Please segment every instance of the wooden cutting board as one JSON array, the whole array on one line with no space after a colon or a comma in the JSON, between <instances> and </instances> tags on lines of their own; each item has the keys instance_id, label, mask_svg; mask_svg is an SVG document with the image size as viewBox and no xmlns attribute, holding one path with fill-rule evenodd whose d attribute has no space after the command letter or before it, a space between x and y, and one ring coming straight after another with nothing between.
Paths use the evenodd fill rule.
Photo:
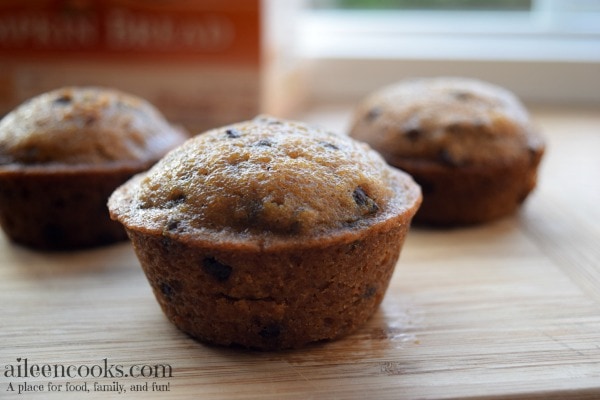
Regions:
<instances>
[{"instance_id":1,"label":"wooden cutting board","mask_svg":"<svg viewBox=\"0 0 600 400\"><path fill-rule=\"evenodd\" d=\"M312 399L446 399L455 398L600 399L600 114L597 110L536 112L534 116L548 137L549 148L541 170L540 186L519 215L484 226L451 230L412 229L382 307L367 325L347 338L294 351L268 353L203 346L179 332L162 315L129 244L68 254L37 253L11 244L0 236L0 398L91 398ZM26 358L30 372L32 365L73 366L88 377L14 376ZM307 114L304 118L339 130L347 117L347 110ZM18 394L19 385L40 386L43 392ZM152 376L114 376L118 365L125 371ZM156 364L170 369L171 376L154 375Z\"/></svg>"}]
</instances>

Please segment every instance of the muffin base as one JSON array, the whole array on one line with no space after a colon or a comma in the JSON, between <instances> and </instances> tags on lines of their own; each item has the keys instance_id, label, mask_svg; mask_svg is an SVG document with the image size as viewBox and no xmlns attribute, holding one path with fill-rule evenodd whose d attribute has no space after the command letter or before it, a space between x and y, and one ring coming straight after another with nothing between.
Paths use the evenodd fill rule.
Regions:
<instances>
[{"instance_id":1,"label":"muffin base","mask_svg":"<svg viewBox=\"0 0 600 400\"><path fill-rule=\"evenodd\" d=\"M108 198L115 188L143 169L94 170L70 172L66 171L47 172L40 169L25 169L0 171L0 224L8 237L15 242L33 248L44 250L64 250L98 246L124 240L128 237L121 224L110 219L106 204Z\"/></svg>"},{"instance_id":2,"label":"muffin base","mask_svg":"<svg viewBox=\"0 0 600 400\"><path fill-rule=\"evenodd\" d=\"M203 342L228 346L235 345L264 350L272 350L299 347L311 342L334 339L354 331L372 315L382 300L390 280L414 211L404 216L371 227L358 234L349 235L350 240L315 242L309 246L295 245L273 249L252 250L231 245L206 246L182 243L168 237L127 229L147 278L162 309L170 321L181 330Z\"/></svg>"},{"instance_id":3,"label":"muffin base","mask_svg":"<svg viewBox=\"0 0 600 400\"><path fill-rule=\"evenodd\" d=\"M415 224L442 226L458 226L484 223L514 214L537 184L537 168L541 160L543 149L531 153L531 159L519 161L509 165L465 166L448 166L433 162L397 158L387 158L391 165L410 174L421 187L423 194L423 202L413 220Z\"/></svg>"}]
</instances>

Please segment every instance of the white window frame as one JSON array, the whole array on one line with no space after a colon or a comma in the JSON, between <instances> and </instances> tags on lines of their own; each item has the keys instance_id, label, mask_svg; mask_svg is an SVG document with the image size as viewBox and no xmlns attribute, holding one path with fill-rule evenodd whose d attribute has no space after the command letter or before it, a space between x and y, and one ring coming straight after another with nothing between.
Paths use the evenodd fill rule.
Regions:
<instances>
[{"instance_id":1,"label":"white window frame","mask_svg":"<svg viewBox=\"0 0 600 400\"><path fill-rule=\"evenodd\" d=\"M591 1L597 4L599 0L537 0L534 4L534 13L522 12L451 12L451 19L446 13L411 11L317 11L301 8L296 23L294 54L299 59L308 62L307 91L313 99L326 101L343 99L354 100L371 90L407 76L442 75L457 75L470 76L494 82L512 90L529 102L600 103L600 4L597 12L580 12L579 9Z\"/></svg>"}]
</instances>

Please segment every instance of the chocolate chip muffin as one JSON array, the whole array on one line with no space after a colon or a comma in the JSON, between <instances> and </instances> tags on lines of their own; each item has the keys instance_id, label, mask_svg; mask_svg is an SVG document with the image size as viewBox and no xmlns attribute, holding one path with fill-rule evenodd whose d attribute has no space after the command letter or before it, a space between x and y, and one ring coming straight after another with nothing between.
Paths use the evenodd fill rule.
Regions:
<instances>
[{"instance_id":1,"label":"chocolate chip muffin","mask_svg":"<svg viewBox=\"0 0 600 400\"><path fill-rule=\"evenodd\" d=\"M311 342L337 338L355 330L372 315L383 298L412 218L421 202L420 189L407 174L389 167L376 152L354 140L299 123L259 116L254 120L213 130L191 139L170 153L146 173L140 174L115 191L109 201L110 216L124 224L156 297L167 317L181 330L205 342L222 345L236 345L260 349L281 349L301 346Z\"/></svg>"},{"instance_id":2,"label":"chocolate chip muffin","mask_svg":"<svg viewBox=\"0 0 600 400\"><path fill-rule=\"evenodd\" d=\"M388 163L409 173L422 187L424 200L414 222L437 225L463 225L487 222L514 213L536 185L537 168L544 152L544 143L539 133L533 126L523 105L512 93L495 85L467 78L441 78L409 79L385 88L366 98L355 111L350 133L352 137L365 142L381 153Z\"/></svg>"},{"instance_id":3,"label":"chocolate chip muffin","mask_svg":"<svg viewBox=\"0 0 600 400\"><path fill-rule=\"evenodd\" d=\"M169 125L154 107L140 98L111 89L84 87L72 87L59 89L37 96L19 106L0 121L0 223L7 236L17 243L40 249L71 249L105 244L128 238L122 226L109 218L106 202L113 190L135 174L148 169L168 151L185 140L187 135Z\"/></svg>"}]
</instances>

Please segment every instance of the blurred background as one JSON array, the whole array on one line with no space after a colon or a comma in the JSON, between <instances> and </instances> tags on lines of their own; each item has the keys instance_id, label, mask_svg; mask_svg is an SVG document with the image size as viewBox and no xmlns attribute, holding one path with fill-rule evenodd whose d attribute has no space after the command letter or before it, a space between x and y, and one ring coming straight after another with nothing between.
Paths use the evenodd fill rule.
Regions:
<instances>
[{"instance_id":1,"label":"blurred background","mask_svg":"<svg viewBox=\"0 0 600 400\"><path fill-rule=\"evenodd\" d=\"M0 114L5 113L31 96L64 85L94 85L111 86L140 95L157 105L170 119L196 131L249 118L260 112L269 112L283 117L296 115L308 108L340 103L353 104L371 91L406 77L450 75L475 77L501 85L513 91L527 103L595 107L600 104L600 0L226 0L145 0L0 0Z\"/></svg>"},{"instance_id":2,"label":"blurred background","mask_svg":"<svg viewBox=\"0 0 600 400\"><path fill-rule=\"evenodd\" d=\"M597 103L600 99L600 1L596 0L311 0L302 2L295 34L296 53L299 58L310 62L307 90L312 98L328 101L361 97L364 93L406 76L460 75L484 79L511 89L528 102L555 103Z\"/></svg>"}]
</instances>

